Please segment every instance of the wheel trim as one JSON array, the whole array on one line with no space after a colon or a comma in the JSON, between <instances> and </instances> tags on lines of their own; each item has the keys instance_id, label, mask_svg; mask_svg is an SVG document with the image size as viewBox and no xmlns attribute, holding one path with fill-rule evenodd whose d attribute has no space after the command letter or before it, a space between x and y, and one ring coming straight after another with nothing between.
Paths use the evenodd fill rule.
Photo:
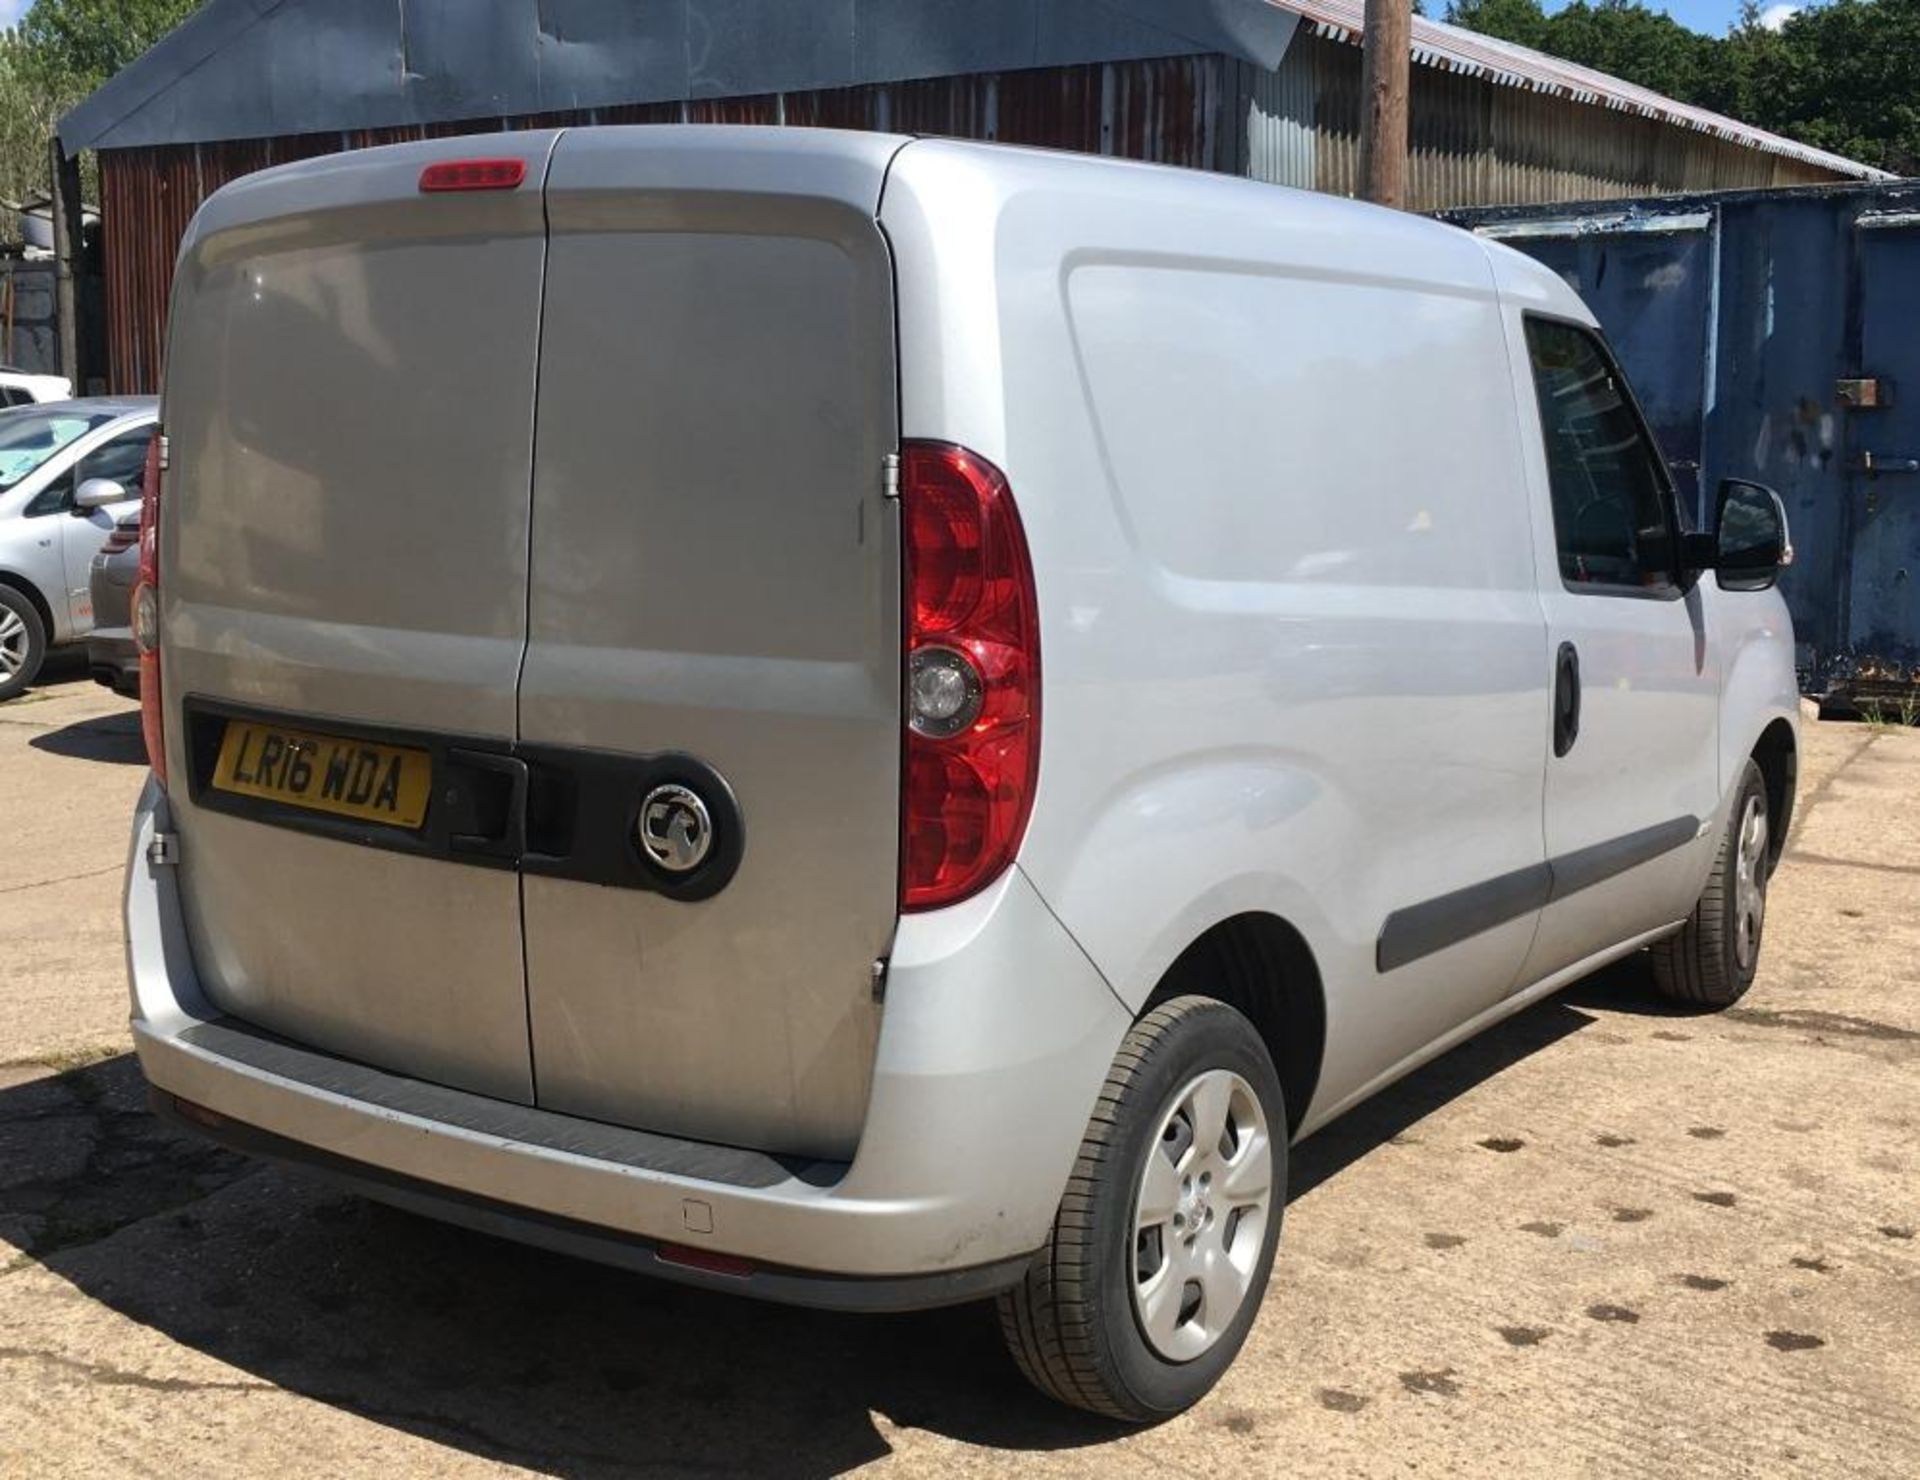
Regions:
<instances>
[{"instance_id":1,"label":"wheel trim","mask_svg":"<svg viewBox=\"0 0 1920 1480\"><path fill-rule=\"evenodd\" d=\"M1228 1069L1211 1069L1198 1074L1172 1097L1149 1145L1135 1200L1132 1280L1135 1314L1147 1343L1160 1356L1179 1363L1199 1357L1221 1338L1244 1305L1256 1274L1271 1213L1273 1149L1264 1109L1248 1082Z\"/></svg>"},{"instance_id":2,"label":"wheel trim","mask_svg":"<svg viewBox=\"0 0 1920 1480\"><path fill-rule=\"evenodd\" d=\"M1743 808L1736 835L1735 877L1733 935L1736 961L1742 971L1751 971L1756 963L1765 916L1769 827L1764 799L1749 795Z\"/></svg>"},{"instance_id":3,"label":"wheel trim","mask_svg":"<svg viewBox=\"0 0 1920 1480\"><path fill-rule=\"evenodd\" d=\"M25 665L28 653L28 632L24 622L17 612L0 606L0 681L12 679L21 672Z\"/></svg>"}]
</instances>

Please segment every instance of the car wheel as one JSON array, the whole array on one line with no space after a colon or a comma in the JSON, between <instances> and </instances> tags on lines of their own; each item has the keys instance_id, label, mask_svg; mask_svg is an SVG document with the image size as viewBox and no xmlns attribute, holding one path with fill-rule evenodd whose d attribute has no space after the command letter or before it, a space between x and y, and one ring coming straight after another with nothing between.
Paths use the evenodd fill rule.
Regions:
<instances>
[{"instance_id":1,"label":"car wheel","mask_svg":"<svg viewBox=\"0 0 1920 1480\"><path fill-rule=\"evenodd\" d=\"M1115 1418L1146 1423L1181 1412L1209 1391L1236 1355L1258 1311L1269 1276L1284 1206L1287 1122L1280 1084L1265 1045L1251 1023L1231 1006L1188 995L1170 1001L1141 1018L1122 1045L1098 1101L1048 1241L1021 1283L998 1299L1003 1334L1020 1369L1039 1389L1062 1402Z\"/></svg>"},{"instance_id":2,"label":"car wheel","mask_svg":"<svg viewBox=\"0 0 1920 1480\"><path fill-rule=\"evenodd\" d=\"M1746 993L1756 973L1764 927L1767 890L1773 863L1770 811L1764 779L1756 763L1747 761L1708 883L1682 930L1654 944L1650 951L1654 982L1662 995L1690 1005L1724 1007L1734 1003Z\"/></svg>"},{"instance_id":3,"label":"car wheel","mask_svg":"<svg viewBox=\"0 0 1920 1480\"><path fill-rule=\"evenodd\" d=\"M38 612L29 597L12 587L0 585L0 702L11 700L26 690L39 673L46 651L46 632Z\"/></svg>"}]
</instances>

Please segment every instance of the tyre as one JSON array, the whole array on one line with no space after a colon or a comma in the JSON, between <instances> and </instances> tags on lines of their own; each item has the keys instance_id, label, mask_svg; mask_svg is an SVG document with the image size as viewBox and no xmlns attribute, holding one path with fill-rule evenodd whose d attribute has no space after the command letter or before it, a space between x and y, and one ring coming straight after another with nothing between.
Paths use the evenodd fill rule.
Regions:
<instances>
[{"instance_id":1,"label":"tyre","mask_svg":"<svg viewBox=\"0 0 1920 1480\"><path fill-rule=\"evenodd\" d=\"M1757 968L1765 917L1766 894L1772 868L1771 821L1764 777L1751 759L1746 763L1708 883L1682 930L1650 947L1653 981L1660 992L1671 1000L1697 1006L1726 1007L1740 999L1750 987Z\"/></svg>"},{"instance_id":2,"label":"tyre","mask_svg":"<svg viewBox=\"0 0 1920 1480\"><path fill-rule=\"evenodd\" d=\"M26 690L38 675L46 652L46 631L37 609L30 598L12 586L0 585L0 702L11 700Z\"/></svg>"},{"instance_id":3,"label":"tyre","mask_svg":"<svg viewBox=\"0 0 1920 1480\"><path fill-rule=\"evenodd\" d=\"M1264 1043L1247 1018L1211 998L1175 998L1142 1018L1128 1034L1107 1077L1047 1243L1020 1284L998 1298L1002 1331L1018 1367L1040 1390L1065 1403L1117 1419L1147 1423L1179 1413L1203 1396L1232 1362L1257 1314L1270 1272L1284 1207L1287 1121L1280 1083Z\"/></svg>"}]
</instances>

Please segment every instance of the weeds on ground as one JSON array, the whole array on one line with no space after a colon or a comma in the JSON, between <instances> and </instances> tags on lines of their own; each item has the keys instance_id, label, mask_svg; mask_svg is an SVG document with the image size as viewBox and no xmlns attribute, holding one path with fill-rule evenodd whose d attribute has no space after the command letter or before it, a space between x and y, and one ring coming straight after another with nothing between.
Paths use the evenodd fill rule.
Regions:
<instances>
[{"instance_id":1,"label":"weeds on ground","mask_svg":"<svg viewBox=\"0 0 1920 1480\"><path fill-rule=\"evenodd\" d=\"M1860 716L1869 729L1877 732L1901 728L1912 728L1920 723L1920 692L1909 692L1891 706L1877 698L1864 701L1860 706Z\"/></svg>"}]
</instances>

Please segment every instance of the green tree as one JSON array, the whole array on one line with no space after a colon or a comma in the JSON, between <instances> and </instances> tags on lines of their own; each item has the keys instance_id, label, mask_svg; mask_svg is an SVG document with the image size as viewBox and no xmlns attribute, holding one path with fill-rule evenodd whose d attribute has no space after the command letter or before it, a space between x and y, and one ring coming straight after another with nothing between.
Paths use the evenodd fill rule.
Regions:
<instances>
[{"instance_id":1,"label":"green tree","mask_svg":"<svg viewBox=\"0 0 1920 1480\"><path fill-rule=\"evenodd\" d=\"M1920 173L1920 0L1833 0L1794 14L1771 39L1756 22L1728 38L1730 46L1746 47L1750 81L1744 103L1756 123L1811 143L1904 174Z\"/></svg>"},{"instance_id":2,"label":"green tree","mask_svg":"<svg viewBox=\"0 0 1920 1480\"><path fill-rule=\"evenodd\" d=\"M199 0L37 0L20 23L19 32L36 67L44 69L49 77L94 88L148 49L196 8Z\"/></svg>"},{"instance_id":3,"label":"green tree","mask_svg":"<svg viewBox=\"0 0 1920 1480\"><path fill-rule=\"evenodd\" d=\"M1507 39L1776 132L1900 173L1920 172L1920 0L1833 0L1801 10L1776 31L1761 25L1759 7L1749 0L1727 37L1699 35L1637 0L1577 0L1549 17L1538 0L1452 0L1447 20L1477 32Z\"/></svg>"},{"instance_id":4,"label":"green tree","mask_svg":"<svg viewBox=\"0 0 1920 1480\"><path fill-rule=\"evenodd\" d=\"M1539 0L1451 0L1444 18L1450 23L1476 32L1541 50L1547 50L1546 39L1549 21Z\"/></svg>"},{"instance_id":5,"label":"green tree","mask_svg":"<svg viewBox=\"0 0 1920 1480\"><path fill-rule=\"evenodd\" d=\"M198 0L38 0L17 28L0 32L0 202L19 201L49 188L48 145L60 117L194 10ZM0 235L18 239L18 225L11 210L0 205ZM90 189L94 171L86 170Z\"/></svg>"}]
</instances>

